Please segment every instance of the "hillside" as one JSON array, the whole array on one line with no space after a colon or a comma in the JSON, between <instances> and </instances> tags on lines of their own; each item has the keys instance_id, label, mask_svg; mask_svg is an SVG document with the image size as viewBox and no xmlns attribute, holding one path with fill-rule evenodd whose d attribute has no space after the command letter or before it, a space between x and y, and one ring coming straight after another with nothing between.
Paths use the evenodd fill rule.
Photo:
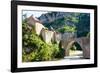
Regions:
<instances>
[{"instance_id":1,"label":"hillside","mask_svg":"<svg viewBox=\"0 0 100 73\"><path fill-rule=\"evenodd\" d=\"M78 37L85 36L90 32L90 15L87 13L75 13L69 12L71 13L67 12L66 13L64 12L48 12L50 13L43 14L38 18L42 23L43 25L51 30L56 30L56 31L60 28L62 28L66 26L68 26L75 27L77 31L77 35Z\"/></svg>"}]
</instances>

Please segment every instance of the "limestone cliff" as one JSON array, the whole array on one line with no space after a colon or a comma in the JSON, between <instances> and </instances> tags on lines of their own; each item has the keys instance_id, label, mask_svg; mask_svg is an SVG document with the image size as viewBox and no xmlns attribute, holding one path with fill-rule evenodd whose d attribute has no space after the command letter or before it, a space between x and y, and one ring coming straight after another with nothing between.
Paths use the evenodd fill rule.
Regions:
<instances>
[{"instance_id":1,"label":"limestone cliff","mask_svg":"<svg viewBox=\"0 0 100 73\"><path fill-rule=\"evenodd\" d=\"M81 37L82 36L86 36L89 31L90 33L90 14L88 13L80 13L66 12L49 12L45 14L43 14L38 18L44 26L48 27L47 28L56 30L65 26L66 25L71 26L75 26L77 29L77 36Z\"/></svg>"}]
</instances>

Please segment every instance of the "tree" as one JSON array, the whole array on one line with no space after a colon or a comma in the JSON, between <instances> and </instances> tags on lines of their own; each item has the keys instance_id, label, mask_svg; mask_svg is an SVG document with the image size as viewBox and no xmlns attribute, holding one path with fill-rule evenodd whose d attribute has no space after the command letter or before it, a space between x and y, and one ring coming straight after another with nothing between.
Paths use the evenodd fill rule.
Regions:
<instances>
[{"instance_id":1,"label":"tree","mask_svg":"<svg viewBox=\"0 0 100 73\"><path fill-rule=\"evenodd\" d=\"M76 27L75 26L71 26L65 25L65 26L57 30L62 33L67 32L76 32Z\"/></svg>"}]
</instances>

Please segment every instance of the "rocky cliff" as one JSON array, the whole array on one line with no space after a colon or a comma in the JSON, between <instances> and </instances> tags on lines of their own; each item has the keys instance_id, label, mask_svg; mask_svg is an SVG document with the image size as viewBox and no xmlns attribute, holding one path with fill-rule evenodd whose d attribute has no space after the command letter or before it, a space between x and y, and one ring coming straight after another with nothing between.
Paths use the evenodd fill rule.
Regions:
<instances>
[{"instance_id":1,"label":"rocky cliff","mask_svg":"<svg viewBox=\"0 0 100 73\"><path fill-rule=\"evenodd\" d=\"M50 13L43 14L38 18L42 23L43 25L52 30L58 30L58 29L63 27L67 25L68 26L72 26L77 28L77 36L79 37L88 35L86 34L90 32L90 14L88 13L80 13L66 12L48 12Z\"/></svg>"}]
</instances>

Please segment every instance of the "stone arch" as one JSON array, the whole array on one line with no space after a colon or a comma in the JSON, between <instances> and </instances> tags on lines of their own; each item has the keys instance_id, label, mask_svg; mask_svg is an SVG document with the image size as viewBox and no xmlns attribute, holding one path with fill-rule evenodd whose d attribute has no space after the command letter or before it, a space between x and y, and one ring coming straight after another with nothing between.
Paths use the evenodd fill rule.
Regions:
<instances>
[{"instance_id":1,"label":"stone arch","mask_svg":"<svg viewBox=\"0 0 100 73\"><path fill-rule=\"evenodd\" d=\"M67 45L73 44L71 43L77 42L81 47L83 51L83 58L88 58L89 60L90 56L90 38L88 37L78 37L80 38L74 37L68 37L67 33L66 35L63 35L61 40L59 44L59 47L65 50L65 53L64 51L65 56L69 56L69 51L68 47L70 47Z\"/></svg>"},{"instance_id":2,"label":"stone arch","mask_svg":"<svg viewBox=\"0 0 100 73\"><path fill-rule=\"evenodd\" d=\"M65 47L65 56L69 56L70 50L70 48L74 45L72 44L76 43L80 46L82 51L83 51L83 49L82 44L75 40L71 40L73 41L69 41L67 45L67 47Z\"/></svg>"},{"instance_id":3,"label":"stone arch","mask_svg":"<svg viewBox=\"0 0 100 73\"><path fill-rule=\"evenodd\" d=\"M75 42L76 42L81 46L83 53L83 58L88 58L89 60L90 56L90 38L84 37L80 37L82 38L76 38L72 39L72 38L66 40L66 39L61 42L61 48L64 48L65 52L65 56L69 56L69 47Z\"/></svg>"}]
</instances>

